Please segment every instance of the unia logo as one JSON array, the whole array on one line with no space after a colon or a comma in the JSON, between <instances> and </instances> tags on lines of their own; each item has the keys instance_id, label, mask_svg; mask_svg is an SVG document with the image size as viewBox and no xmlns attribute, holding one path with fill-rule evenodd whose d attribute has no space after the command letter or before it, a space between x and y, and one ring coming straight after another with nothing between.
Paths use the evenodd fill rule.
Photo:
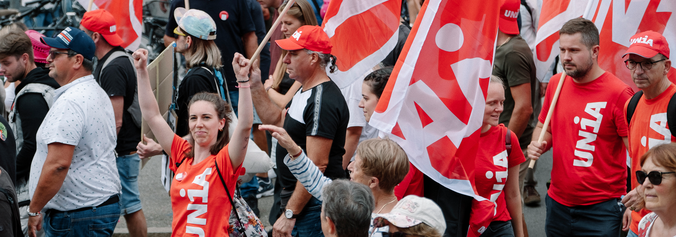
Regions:
<instances>
[{"instance_id":1,"label":"unia logo","mask_svg":"<svg viewBox=\"0 0 676 237\"><path fill-rule=\"evenodd\" d=\"M297 31L293 33L292 36L292 37L296 39L296 41L298 41L300 36L301 36L302 31Z\"/></svg>"},{"instance_id":2,"label":"unia logo","mask_svg":"<svg viewBox=\"0 0 676 237\"><path fill-rule=\"evenodd\" d=\"M647 36L635 38L630 40L631 42L631 44L639 43L648 44L652 47L653 45L653 41L652 39L648 39L648 36L646 35Z\"/></svg>"},{"instance_id":3,"label":"unia logo","mask_svg":"<svg viewBox=\"0 0 676 237\"><path fill-rule=\"evenodd\" d=\"M505 10L504 16L510 18L517 18L519 13L520 12L516 11Z\"/></svg>"}]
</instances>

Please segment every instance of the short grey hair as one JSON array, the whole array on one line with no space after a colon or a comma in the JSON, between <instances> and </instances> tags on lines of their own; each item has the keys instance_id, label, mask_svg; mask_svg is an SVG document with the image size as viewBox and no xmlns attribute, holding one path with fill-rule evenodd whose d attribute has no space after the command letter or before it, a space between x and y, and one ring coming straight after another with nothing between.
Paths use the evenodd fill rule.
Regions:
<instances>
[{"instance_id":1,"label":"short grey hair","mask_svg":"<svg viewBox=\"0 0 676 237\"><path fill-rule=\"evenodd\" d=\"M334 71L336 66L335 63L335 56L332 55L306 49L303 50L305 50L307 54L318 54L319 60L320 58L319 65L322 68L326 68L327 65L332 64L330 69L333 74ZM333 63L332 61L333 58Z\"/></svg>"},{"instance_id":2,"label":"short grey hair","mask_svg":"<svg viewBox=\"0 0 676 237\"><path fill-rule=\"evenodd\" d=\"M366 185L341 179L338 179L325 186L322 194L324 198L323 205L325 216L331 219L335 225L338 237L357 236L367 236L371 220L371 215L374 209L375 201L370 189Z\"/></svg>"}]
</instances>

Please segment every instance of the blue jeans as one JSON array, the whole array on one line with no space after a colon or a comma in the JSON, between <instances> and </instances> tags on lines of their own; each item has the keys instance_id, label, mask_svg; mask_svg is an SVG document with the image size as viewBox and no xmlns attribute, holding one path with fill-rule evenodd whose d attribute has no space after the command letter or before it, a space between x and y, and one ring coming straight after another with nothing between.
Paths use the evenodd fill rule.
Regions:
<instances>
[{"instance_id":1,"label":"blue jeans","mask_svg":"<svg viewBox=\"0 0 676 237\"><path fill-rule=\"evenodd\" d=\"M68 211L64 212L52 210L47 211L43 223L43 228L47 236L52 237L56 237L93 236L112 236L113 233L120 216L120 208L119 203L115 203L82 211Z\"/></svg>"},{"instance_id":2,"label":"blue jeans","mask_svg":"<svg viewBox=\"0 0 676 237\"><path fill-rule=\"evenodd\" d=\"M121 183L121 194L120 198L121 214L125 215L137 212L142 209L142 208L138 186L138 178L140 171L140 164L141 162L138 154L131 154L117 157L116 161Z\"/></svg>"},{"instance_id":3,"label":"blue jeans","mask_svg":"<svg viewBox=\"0 0 676 237\"><path fill-rule=\"evenodd\" d=\"M638 234L635 233L631 230L629 230L627 234L627 237L639 237Z\"/></svg>"},{"instance_id":4,"label":"blue jeans","mask_svg":"<svg viewBox=\"0 0 676 237\"><path fill-rule=\"evenodd\" d=\"M321 212L322 202L313 197L308 202L303 210L296 219L295 225L292 232L292 236L300 237L309 236L323 237L324 235L322 231L321 224Z\"/></svg>"},{"instance_id":5,"label":"blue jeans","mask_svg":"<svg viewBox=\"0 0 676 237\"><path fill-rule=\"evenodd\" d=\"M565 236L592 236L615 237L620 235L622 220L624 209L619 203L619 199L613 199L603 202L591 205L583 206L567 207L555 201L547 195L546 198L546 212L545 231L548 237Z\"/></svg>"},{"instance_id":6,"label":"blue jeans","mask_svg":"<svg viewBox=\"0 0 676 237\"><path fill-rule=\"evenodd\" d=\"M513 237L515 236L512 225L511 221L492 221L484 233L481 234L481 237Z\"/></svg>"}]
</instances>

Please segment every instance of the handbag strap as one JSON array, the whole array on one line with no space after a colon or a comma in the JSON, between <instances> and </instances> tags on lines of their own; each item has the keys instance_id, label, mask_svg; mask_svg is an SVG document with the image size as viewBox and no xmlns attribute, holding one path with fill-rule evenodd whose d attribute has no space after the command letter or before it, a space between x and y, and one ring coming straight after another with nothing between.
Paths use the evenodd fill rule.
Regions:
<instances>
[{"instance_id":1,"label":"handbag strap","mask_svg":"<svg viewBox=\"0 0 676 237\"><path fill-rule=\"evenodd\" d=\"M244 230L243 224L242 224L239 216L238 213L235 208L236 208L234 203L233 198L230 194L229 190L226 185L222 176L218 165L216 160L214 160L215 162L216 169L219 177L227 193L227 195L231 204L232 212L233 210L237 218L237 221L239 225L240 232L246 237L246 234Z\"/></svg>"}]
</instances>

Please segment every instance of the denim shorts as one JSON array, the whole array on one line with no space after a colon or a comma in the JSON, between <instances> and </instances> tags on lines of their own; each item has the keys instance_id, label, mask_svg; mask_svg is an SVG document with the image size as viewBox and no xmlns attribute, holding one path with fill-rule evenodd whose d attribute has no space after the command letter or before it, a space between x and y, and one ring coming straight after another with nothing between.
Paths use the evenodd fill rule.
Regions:
<instances>
[{"instance_id":1,"label":"denim shorts","mask_svg":"<svg viewBox=\"0 0 676 237\"><path fill-rule=\"evenodd\" d=\"M141 162L138 154L131 154L117 157L116 161L121 184L121 194L120 198L121 214L124 215L134 213L142 209L142 205L140 199L140 195L138 187L138 178L140 170L140 164Z\"/></svg>"},{"instance_id":2,"label":"denim shorts","mask_svg":"<svg viewBox=\"0 0 676 237\"><path fill-rule=\"evenodd\" d=\"M619 199L611 199L607 201L591 205L583 206L568 207L557 202L547 195L546 198L546 212L545 231L548 237L567 236L589 236L610 237L619 236L621 230L622 218L624 211Z\"/></svg>"},{"instance_id":3,"label":"denim shorts","mask_svg":"<svg viewBox=\"0 0 676 237\"><path fill-rule=\"evenodd\" d=\"M46 212L43 223L43 229L47 236L53 237L78 236L112 236L113 233L120 216L120 202L111 204L86 210L78 211L67 211L65 212L50 210Z\"/></svg>"},{"instance_id":4,"label":"denim shorts","mask_svg":"<svg viewBox=\"0 0 676 237\"><path fill-rule=\"evenodd\" d=\"M230 98L232 101L232 108L237 117L238 115L238 109L239 95L239 91L230 91L229 96L230 94ZM252 103L253 113L253 123L254 125L258 124L262 124L262 122L259 117L255 108Z\"/></svg>"}]
</instances>

